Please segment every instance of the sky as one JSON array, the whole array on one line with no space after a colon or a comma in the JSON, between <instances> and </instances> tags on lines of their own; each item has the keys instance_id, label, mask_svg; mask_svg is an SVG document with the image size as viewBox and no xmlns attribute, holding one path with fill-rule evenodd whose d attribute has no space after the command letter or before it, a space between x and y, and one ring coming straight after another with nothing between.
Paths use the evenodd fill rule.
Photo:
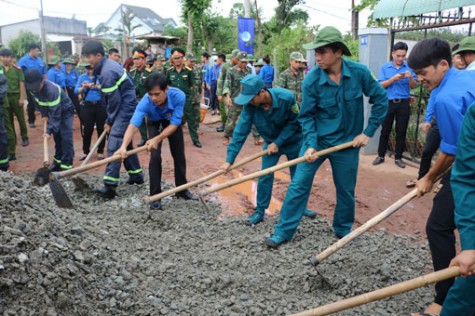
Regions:
<instances>
[{"instance_id":1,"label":"sky","mask_svg":"<svg viewBox=\"0 0 475 316\"><path fill-rule=\"evenodd\" d=\"M118 1L108 0L43 0L44 15L71 18L74 14L76 19L87 20L87 27L94 27L101 22L105 22L118 7L121 3L138 6L148 7L164 18L173 18L179 25L183 24L180 18L180 9L179 1L175 0L168 1L162 0L149 1L129 0ZM337 0L333 1L323 0L306 0L304 5L298 7L308 12L310 18L309 25L313 26L319 24L323 26L333 25L344 33L351 30L351 0ZM37 18L41 0L0 0L0 25L8 24ZM228 16L233 3L243 0L213 0L212 10L224 16ZM263 8L263 21L269 20L274 14L274 10L277 5L277 0L257 0L258 6ZM363 12L360 16L360 28L365 28L369 12ZM361 1L356 0L356 5ZM251 4L255 2L251 0Z\"/></svg>"}]
</instances>

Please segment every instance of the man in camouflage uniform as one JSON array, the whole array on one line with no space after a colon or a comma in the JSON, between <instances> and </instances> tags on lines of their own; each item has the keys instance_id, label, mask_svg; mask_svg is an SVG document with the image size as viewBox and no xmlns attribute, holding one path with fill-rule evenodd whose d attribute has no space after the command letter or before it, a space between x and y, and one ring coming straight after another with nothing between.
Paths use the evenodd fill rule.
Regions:
<instances>
[{"instance_id":1,"label":"man in camouflage uniform","mask_svg":"<svg viewBox=\"0 0 475 316\"><path fill-rule=\"evenodd\" d=\"M238 49L234 49L229 59L226 55L228 62L222 65L218 79L217 86L217 92L216 92L218 99L219 103L219 107L221 118L222 126L216 128L216 132L224 132L224 127L226 123L227 119L227 109L223 95L224 81L225 83L226 76L230 69L238 63L237 56L239 52Z\"/></svg>"},{"instance_id":2,"label":"man in camouflage uniform","mask_svg":"<svg viewBox=\"0 0 475 316\"><path fill-rule=\"evenodd\" d=\"M243 78L251 73L251 69L247 65L247 52L240 52L237 56L238 63L229 70L226 75L226 79L224 83L223 92L225 99L226 106L228 107L228 117L225 125L223 145L228 145L239 117L242 110L242 105L235 104L234 99L240 94L240 82ZM260 136L254 126L252 132L256 145L260 145Z\"/></svg>"},{"instance_id":3,"label":"man in camouflage uniform","mask_svg":"<svg viewBox=\"0 0 475 316\"><path fill-rule=\"evenodd\" d=\"M200 116L201 90L201 84L202 84L200 76L201 74L201 68L197 65L196 64L196 59L194 55L190 53L186 55L186 65L187 67L192 69L194 73L194 80L193 93L192 104L197 112L198 112L197 118L198 126L199 127Z\"/></svg>"},{"instance_id":4,"label":"man in camouflage uniform","mask_svg":"<svg viewBox=\"0 0 475 316\"><path fill-rule=\"evenodd\" d=\"M304 76L303 72L305 59L302 53L298 52L292 52L290 55L290 67L280 73L277 85L279 87L287 89L293 92L296 101L299 106L302 101L302 83Z\"/></svg>"},{"instance_id":5,"label":"man in camouflage uniform","mask_svg":"<svg viewBox=\"0 0 475 316\"><path fill-rule=\"evenodd\" d=\"M137 100L140 101L141 99L147 92L144 85L147 77L151 74L151 70L146 62L146 58L147 54L142 50L136 50L133 55L134 66L130 70L130 76L132 77L136 90ZM146 117L145 120L142 124L139 129L141 136L141 140L138 144L138 146L143 146L146 142L148 138L147 131L147 127L146 123L147 119Z\"/></svg>"},{"instance_id":6,"label":"man in camouflage uniform","mask_svg":"<svg viewBox=\"0 0 475 316\"><path fill-rule=\"evenodd\" d=\"M166 60L165 56L163 54L159 54L158 56L157 54L156 60L152 68L151 67L151 72L156 72L163 73L164 65L164 63Z\"/></svg>"},{"instance_id":7,"label":"man in camouflage uniform","mask_svg":"<svg viewBox=\"0 0 475 316\"><path fill-rule=\"evenodd\" d=\"M184 65L183 60L185 53L181 48L174 48L171 52L171 59L173 59L174 66L167 71L167 76L171 86L178 88L184 92L186 96L186 99L183 114L183 123L187 122L190 135L194 146L201 148L202 146L199 140L197 132L199 116L199 110L192 103L195 80L194 73L192 69Z\"/></svg>"}]
</instances>

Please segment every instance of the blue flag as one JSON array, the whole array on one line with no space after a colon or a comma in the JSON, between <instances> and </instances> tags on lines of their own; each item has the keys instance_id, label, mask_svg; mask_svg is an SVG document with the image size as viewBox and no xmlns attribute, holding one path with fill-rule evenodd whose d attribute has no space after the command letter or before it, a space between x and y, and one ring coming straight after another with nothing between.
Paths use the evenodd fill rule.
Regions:
<instances>
[{"instance_id":1,"label":"blue flag","mask_svg":"<svg viewBox=\"0 0 475 316\"><path fill-rule=\"evenodd\" d=\"M240 51L244 51L250 54L254 54L254 27L255 23L253 18L238 18L238 48Z\"/></svg>"}]
</instances>

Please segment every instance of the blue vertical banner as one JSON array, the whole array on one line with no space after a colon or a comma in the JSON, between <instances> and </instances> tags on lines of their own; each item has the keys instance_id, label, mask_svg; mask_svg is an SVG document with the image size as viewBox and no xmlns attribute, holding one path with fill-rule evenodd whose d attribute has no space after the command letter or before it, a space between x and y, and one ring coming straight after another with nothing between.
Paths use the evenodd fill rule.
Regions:
<instances>
[{"instance_id":1,"label":"blue vertical banner","mask_svg":"<svg viewBox=\"0 0 475 316\"><path fill-rule=\"evenodd\" d=\"M243 18L239 17L238 20L238 48L240 51L244 51L250 54L254 54L254 30L255 20L251 18Z\"/></svg>"}]
</instances>

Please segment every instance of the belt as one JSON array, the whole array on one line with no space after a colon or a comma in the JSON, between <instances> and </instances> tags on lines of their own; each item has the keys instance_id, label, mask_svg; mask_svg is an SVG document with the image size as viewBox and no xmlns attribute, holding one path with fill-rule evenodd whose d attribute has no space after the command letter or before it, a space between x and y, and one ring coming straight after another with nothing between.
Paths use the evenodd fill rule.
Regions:
<instances>
[{"instance_id":1,"label":"belt","mask_svg":"<svg viewBox=\"0 0 475 316\"><path fill-rule=\"evenodd\" d=\"M101 105L102 103L102 101L84 101L85 105Z\"/></svg>"},{"instance_id":2,"label":"belt","mask_svg":"<svg viewBox=\"0 0 475 316\"><path fill-rule=\"evenodd\" d=\"M394 103L400 103L406 100L409 100L406 98L404 99L395 99L389 100L389 102Z\"/></svg>"},{"instance_id":3,"label":"belt","mask_svg":"<svg viewBox=\"0 0 475 316\"><path fill-rule=\"evenodd\" d=\"M167 125L171 122L169 120L165 119L164 120L154 121L149 121L146 123L150 126L156 126Z\"/></svg>"}]
</instances>

